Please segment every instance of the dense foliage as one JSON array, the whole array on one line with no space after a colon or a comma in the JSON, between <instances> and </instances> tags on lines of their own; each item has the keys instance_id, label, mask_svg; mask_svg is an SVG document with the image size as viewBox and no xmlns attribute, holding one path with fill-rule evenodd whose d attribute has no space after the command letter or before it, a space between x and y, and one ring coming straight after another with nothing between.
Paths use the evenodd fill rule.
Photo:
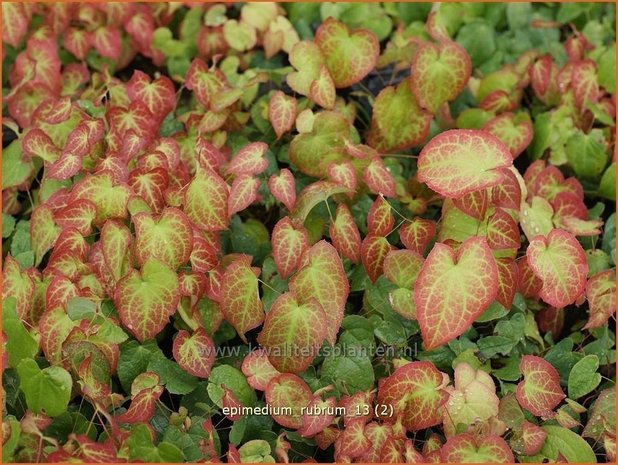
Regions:
<instances>
[{"instance_id":1,"label":"dense foliage","mask_svg":"<svg viewBox=\"0 0 618 465\"><path fill-rule=\"evenodd\" d=\"M398 462L590 462L615 460L615 73L615 8L613 4L304 3L184 4L3 3L3 308L3 461L63 461Z\"/></svg>"}]
</instances>

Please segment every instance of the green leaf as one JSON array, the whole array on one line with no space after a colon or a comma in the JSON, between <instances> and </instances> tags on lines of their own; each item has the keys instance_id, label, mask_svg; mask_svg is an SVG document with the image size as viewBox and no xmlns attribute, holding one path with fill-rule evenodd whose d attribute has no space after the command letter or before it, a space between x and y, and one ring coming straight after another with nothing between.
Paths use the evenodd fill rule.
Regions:
<instances>
[{"instance_id":1,"label":"green leaf","mask_svg":"<svg viewBox=\"0 0 618 465\"><path fill-rule=\"evenodd\" d=\"M600 175L605 167L607 162L608 156L602 144L598 139L603 140L602 134L596 133L594 129L590 134L585 134L580 131L571 136L568 140L566 146L566 154L570 165L578 176L586 178L594 178ZM595 134L601 136L595 138Z\"/></svg>"},{"instance_id":2,"label":"green leaf","mask_svg":"<svg viewBox=\"0 0 618 465\"><path fill-rule=\"evenodd\" d=\"M601 382L601 375L597 371L599 367L599 358L595 355L587 355L574 365L570 372L568 380L568 394L571 399L578 399L593 391Z\"/></svg>"},{"instance_id":3,"label":"green leaf","mask_svg":"<svg viewBox=\"0 0 618 465\"><path fill-rule=\"evenodd\" d=\"M53 417L59 416L67 410L67 406L71 395L72 381L71 375L64 369L58 366L52 366L41 370L35 361L31 359L24 359L18 364L17 369L20 379L20 388L24 392L28 408L35 413L42 413L48 416Z\"/></svg>"},{"instance_id":4,"label":"green leaf","mask_svg":"<svg viewBox=\"0 0 618 465\"><path fill-rule=\"evenodd\" d=\"M543 447L540 454L552 460L557 460L560 454L570 463L596 463L596 457L594 452L590 446L582 437L566 428L554 425L546 425L542 427L547 434Z\"/></svg>"},{"instance_id":5,"label":"green leaf","mask_svg":"<svg viewBox=\"0 0 618 465\"><path fill-rule=\"evenodd\" d=\"M124 391L129 392L134 379L141 373L147 371L150 360L156 355L161 353L154 340L146 341L142 346L135 340L120 344L120 352L118 366L118 376Z\"/></svg>"},{"instance_id":6,"label":"green leaf","mask_svg":"<svg viewBox=\"0 0 618 465\"><path fill-rule=\"evenodd\" d=\"M170 393L183 395L192 392L197 386L198 382L198 378L189 374L184 370L175 362L167 358L161 353L157 353L151 360L147 367L147 371L153 371L159 375L163 384Z\"/></svg>"},{"instance_id":7,"label":"green leaf","mask_svg":"<svg viewBox=\"0 0 618 465\"><path fill-rule=\"evenodd\" d=\"M365 355L361 353L357 354L345 354L345 349L339 346L343 350L339 354L336 345L331 355L324 360L321 370L321 378L326 379L333 383L340 388L342 392L351 395L359 391L364 391L374 388L375 379L371 360Z\"/></svg>"},{"instance_id":8,"label":"green leaf","mask_svg":"<svg viewBox=\"0 0 618 465\"><path fill-rule=\"evenodd\" d=\"M610 200L615 201L616 199L616 163L612 163L606 170L601 179L597 193L601 196Z\"/></svg>"},{"instance_id":9,"label":"green leaf","mask_svg":"<svg viewBox=\"0 0 618 465\"><path fill-rule=\"evenodd\" d=\"M16 220L14 217L3 212L2 215L2 238L5 239L9 237L15 228Z\"/></svg>"},{"instance_id":10,"label":"green leaf","mask_svg":"<svg viewBox=\"0 0 618 465\"><path fill-rule=\"evenodd\" d=\"M606 89L609 93L614 94L616 91L616 46L612 45L597 59L598 69L597 73L599 85Z\"/></svg>"},{"instance_id":11,"label":"green leaf","mask_svg":"<svg viewBox=\"0 0 618 465\"><path fill-rule=\"evenodd\" d=\"M39 349L38 341L33 336L26 328L17 315L16 304L16 300L13 296L8 298L4 297L2 307L2 318L3 330L7 337L5 350L8 357L9 367L16 367L22 359L32 359L38 353Z\"/></svg>"},{"instance_id":12,"label":"green leaf","mask_svg":"<svg viewBox=\"0 0 618 465\"><path fill-rule=\"evenodd\" d=\"M213 402L220 407L222 406L222 398L224 394L223 386L231 390L239 401L245 406L249 407L254 406L257 401L257 397L255 392L249 385L244 374L237 369L229 365L221 365L212 369L210 376L209 375L208 393Z\"/></svg>"},{"instance_id":13,"label":"green leaf","mask_svg":"<svg viewBox=\"0 0 618 465\"><path fill-rule=\"evenodd\" d=\"M7 147L2 150L2 190L17 186L23 183L33 174L34 168L32 161L27 162L23 160L22 155L21 144L19 140L15 140Z\"/></svg>"}]
</instances>

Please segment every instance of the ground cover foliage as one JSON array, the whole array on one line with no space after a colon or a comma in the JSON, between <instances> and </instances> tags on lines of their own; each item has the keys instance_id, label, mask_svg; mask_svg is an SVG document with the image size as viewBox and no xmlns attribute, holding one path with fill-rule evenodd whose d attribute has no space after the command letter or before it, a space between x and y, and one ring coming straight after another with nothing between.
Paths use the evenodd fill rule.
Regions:
<instances>
[{"instance_id":1,"label":"ground cover foliage","mask_svg":"<svg viewBox=\"0 0 618 465\"><path fill-rule=\"evenodd\" d=\"M3 3L3 223L3 461L454 462L591 462L615 461L615 8L613 4L575 3L196 4L190 3L68 4Z\"/></svg>"}]
</instances>

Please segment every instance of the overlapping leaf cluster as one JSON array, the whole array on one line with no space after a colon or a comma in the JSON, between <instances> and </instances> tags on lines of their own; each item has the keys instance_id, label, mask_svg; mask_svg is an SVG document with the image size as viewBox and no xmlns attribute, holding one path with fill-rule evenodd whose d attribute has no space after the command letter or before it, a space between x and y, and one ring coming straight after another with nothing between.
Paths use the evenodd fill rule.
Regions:
<instances>
[{"instance_id":1,"label":"overlapping leaf cluster","mask_svg":"<svg viewBox=\"0 0 618 465\"><path fill-rule=\"evenodd\" d=\"M522 462L615 460L615 158L615 8L599 4L274 4L65 4L3 3L3 364L3 461L187 461ZM243 414L242 407L259 407L264 414Z\"/></svg>"}]
</instances>

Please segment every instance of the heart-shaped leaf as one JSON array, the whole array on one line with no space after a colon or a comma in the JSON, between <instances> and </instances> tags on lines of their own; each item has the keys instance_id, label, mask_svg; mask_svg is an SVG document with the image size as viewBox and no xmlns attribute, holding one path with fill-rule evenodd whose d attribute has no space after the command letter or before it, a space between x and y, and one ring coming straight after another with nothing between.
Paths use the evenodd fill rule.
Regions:
<instances>
[{"instance_id":1,"label":"heart-shaped leaf","mask_svg":"<svg viewBox=\"0 0 618 465\"><path fill-rule=\"evenodd\" d=\"M26 318L32 306L32 296L35 289L35 285L31 277L26 273L22 271L18 262L8 253L4 260L2 297L5 299L12 297L16 299L16 310L19 318Z\"/></svg>"},{"instance_id":2,"label":"heart-shaped leaf","mask_svg":"<svg viewBox=\"0 0 618 465\"><path fill-rule=\"evenodd\" d=\"M268 110L268 116L277 136L278 139L285 133L291 130L295 122L297 111L297 101L294 97L285 95L282 91L278 91L269 99Z\"/></svg>"},{"instance_id":3,"label":"heart-shaped leaf","mask_svg":"<svg viewBox=\"0 0 618 465\"><path fill-rule=\"evenodd\" d=\"M446 244L436 243L426 259L416 282L414 297L424 345L427 350L435 348L461 335L472 325L473 321L485 311L497 296L498 272L494 257L485 239L478 237L471 237L461 244L456 252Z\"/></svg>"},{"instance_id":4,"label":"heart-shaped leaf","mask_svg":"<svg viewBox=\"0 0 618 465\"><path fill-rule=\"evenodd\" d=\"M367 225L368 233L385 237L392 231L395 221L390 204L382 196L378 196L369 210L367 218Z\"/></svg>"},{"instance_id":5,"label":"heart-shaped leaf","mask_svg":"<svg viewBox=\"0 0 618 465\"><path fill-rule=\"evenodd\" d=\"M616 308L616 274L615 270L608 270L597 273L590 278L586 286L586 294L589 304L589 316L588 321L584 328L588 329L600 327L605 324L614 313Z\"/></svg>"},{"instance_id":6,"label":"heart-shaped leaf","mask_svg":"<svg viewBox=\"0 0 618 465\"><path fill-rule=\"evenodd\" d=\"M547 416L551 414L553 409L566 397L560 386L560 377L557 370L547 361L540 357L532 355L524 355L521 360L519 368L524 378L517 386L516 397L520 405L533 414L537 416Z\"/></svg>"},{"instance_id":7,"label":"heart-shaped leaf","mask_svg":"<svg viewBox=\"0 0 618 465\"><path fill-rule=\"evenodd\" d=\"M46 252L53 247L60 232L60 228L55 223L52 209L47 205L43 204L34 209L31 219L30 227L30 231L32 247L35 253L35 265L38 266L41 262Z\"/></svg>"},{"instance_id":8,"label":"heart-shaped leaf","mask_svg":"<svg viewBox=\"0 0 618 465\"><path fill-rule=\"evenodd\" d=\"M135 70L131 78L127 84L127 94L132 101L138 101L145 105L153 115L157 115L161 118L163 118L176 107L176 98L174 84L168 77L162 76L157 78L152 81L148 75L139 70Z\"/></svg>"},{"instance_id":9,"label":"heart-shaped leaf","mask_svg":"<svg viewBox=\"0 0 618 465\"><path fill-rule=\"evenodd\" d=\"M524 421L522 425L522 439L524 450L524 454L531 456L539 453L548 434L540 427L528 421Z\"/></svg>"},{"instance_id":10,"label":"heart-shaped leaf","mask_svg":"<svg viewBox=\"0 0 618 465\"><path fill-rule=\"evenodd\" d=\"M294 271L296 271L304 253L309 247L309 235L307 231L303 226L295 227L289 217L284 217L274 226L271 243L272 241L273 256L278 273L283 279L287 279Z\"/></svg>"},{"instance_id":11,"label":"heart-shaped leaf","mask_svg":"<svg viewBox=\"0 0 618 465\"><path fill-rule=\"evenodd\" d=\"M499 436L495 435L484 436L480 439L476 439L471 433L464 433L449 438L440 451L441 461L448 463L480 463L490 461L496 463L513 463L514 459L513 454L506 441Z\"/></svg>"},{"instance_id":12,"label":"heart-shaped leaf","mask_svg":"<svg viewBox=\"0 0 618 465\"><path fill-rule=\"evenodd\" d=\"M335 218L331 223L329 229L330 238L334 246L342 257L349 259L354 263L358 263L360 259L361 241L360 233L348 206L342 203L337 206Z\"/></svg>"},{"instance_id":13,"label":"heart-shaped leaf","mask_svg":"<svg viewBox=\"0 0 618 465\"><path fill-rule=\"evenodd\" d=\"M184 210L188 217L196 226L208 231L216 231L226 229L228 224L227 206L228 192L228 185L218 174L211 170L198 169L197 173L187 188L185 194L185 206Z\"/></svg>"},{"instance_id":14,"label":"heart-shaped leaf","mask_svg":"<svg viewBox=\"0 0 618 465\"><path fill-rule=\"evenodd\" d=\"M385 237L369 234L363 239L361 247L361 258L365 269L371 281L375 283L377 280L383 273L384 262L388 253L391 251L392 247Z\"/></svg>"},{"instance_id":15,"label":"heart-shaped leaf","mask_svg":"<svg viewBox=\"0 0 618 465\"><path fill-rule=\"evenodd\" d=\"M280 171L279 175L271 175L268 181L268 186L275 199L284 204L287 209L291 211L294 207L296 200L295 178L289 169L285 168Z\"/></svg>"},{"instance_id":16,"label":"heart-shaped leaf","mask_svg":"<svg viewBox=\"0 0 618 465\"><path fill-rule=\"evenodd\" d=\"M436 229L435 222L424 218L416 217L411 221L406 223L400 228L399 233L400 239L406 248L417 252L423 255L427 247L435 235Z\"/></svg>"},{"instance_id":17,"label":"heart-shaped leaf","mask_svg":"<svg viewBox=\"0 0 618 465\"><path fill-rule=\"evenodd\" d=\"M179 331L173 343L173 354L174 358L183 369L192 375L203 378L208 378L210 372L215 360L215 347L213 342L203 328L197 328L194 333L190 335L187 331L183 330Z\"/></svg>"},{"instance_id":18,"label":"heart-shaped leaf","mask_svg":"<svg viewBox=\"0 0 618 465\"><path fill-rule=\"evenodd\" d=\"M371 191L376 194L391 197L396 197L396 187L394 178L385 166L381 158L379 157L374 157L363 171L363 179Z\"/></svg>"},{"instance_id":19,"label":"heart-shaped leaf","mask_svg":"<svg viewBox=\"0 0 618 465\"><path fill-rule=\"evenodd\" d=\"M275 421L285 428L298 429L303 426L303 413L301 410L309 404L313 398L312 392L308 385L301 378L296 375L288 373L284 373L275 377L269 382L265 392L266 403L274 410L272 416Z\"/></svg>"},{"instance_id":20,"label":"heart-shaped leaf","mask_svg":"<svg viewBox=\"0 0 618 465\"><path fill-rule=\"evenodd\" d=\"M268 167L268 162L264 157L264 155L268 149L268 145L262 142L254 142L242 148L236 153L227 167L226 172L229 174L243 175L241 174L256 175L261 173Z\"/></svg>"},{"instance_id":21,"label":"heart-shaped leaf","mask_svg":"<svg viewBox=\"0 0 618 465\"><path fill-rule=\"evenodd\" d=\"M242 174L233 181L229 194L228 201L228 216L231 217L235 214L243 210L253 203L257 198L260 185L260 180L247 174Z\"/></svg>"},{"instance_id":22,"label":"heart-shaped leaf","mask_svg":"<svg viewBox=\"0 0 618 465\"><path fill-rule=\"evenodd\" d=\"M483 126L484 130L499 138L509 149L514 159L518 157L528 146L532 142L533 136L533 128L532 123L528 114L524 112L515 114L508 112L499 115L492 119Z\"/></svg>"},{"instance_id":23,"label":"heart-shaped leaf","mask_svg":"<svg viewBox=\"0 0 618 465\"><path fill-rule=\"evenodd\" d=\"M305 220L313 208L321 202L326 202L331 195L346 193L350 191L345 187L329 181L317 181L304 188L300 193L295 203L294 209L290 212L290 217L296 224L303 224Z\"/></svg>"},{"instance_id":24,"label":"heart-shaped leaf","mask_svg":"<svg viewBox=\"0 0 618 465\"><path fill-rule=\"evenodd\" d=\"M88 200L82 199L68 204L54 214L54 220L61 228L65 229L73 227L77 229L82 235L86 236L90 234L92 229L92 223L96 214L96 205Z\"/></svg>"},{"instance_id":25,"label":"heart-shaped leaf","mask_svg":"<svg viewBox=\"0 0 618 465\"><path fill-rule=\"evenodd\" d=\"M247 377L247 381L251 387L258 390L265 391L270 381L275 377L281 373L273 367L268 358L268 354L266 350L260 348L251 352L245 356L241 367L243 374Z\"/></svg>"}]
</instances>

